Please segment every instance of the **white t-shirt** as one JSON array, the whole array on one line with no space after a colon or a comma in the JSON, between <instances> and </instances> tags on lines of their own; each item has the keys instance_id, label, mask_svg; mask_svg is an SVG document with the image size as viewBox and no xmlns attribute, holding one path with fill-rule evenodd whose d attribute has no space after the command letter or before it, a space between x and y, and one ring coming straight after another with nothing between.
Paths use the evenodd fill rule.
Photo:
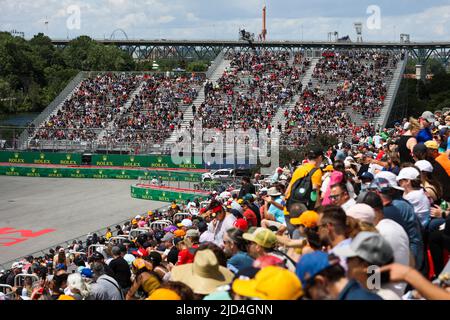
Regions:
<instances>
[{"instance_id":1,"label":"white t-shirt","mask_svg":"<svg viewBox=\"0 0 450 320\"><path fill-rule=\"evenodd\" d=\"M402 264L408 266L410 257L409 240L408 236L403 227L396 222L390 219L383 219L377 224L376 228L383 237L391 246L394 252L394 262ZM401 297L404 293L406 287L406 283L397 283L386 285L392 290Z\"/></svg>"},{"instance_id":2,"label":"white t-shirt","mask_svg":"<svg viewBox=\"0 0 450 320\"><path fill-rule=\"evenodd\" d=\"M348 201L341 205L341 208L345 211L346 211L357 203L356 202L353 198L350 198Z\"/></svg>"},{"instance_id":3,"label":"white t-shirt","mask_svg":"<svg viewBox=\"0 0 450 320\"><path fill-rule=\"evenodd\" d=\"M222 222L218 221L216 227L214 231L214 243L220 247L223 245L223 236L226 231L234 227L234 222L236 221L236 217L232 214L227 214L223 221Z\"/></svg>"},{"instance_id":4,"label":"white t-shirt","mask_svg":"<svg viewBox=\"0 0 450 320\"><path fill-rule=\"evenodd\" d=\"M421 221L422 225L424 225L428 222L430 211L430 202L423 189L419 189L421 190L416 190L412 191L407 194L406 194L402 197L407 200L414 206L414 210L420 221Z\"/></svg>"}]
</instances>

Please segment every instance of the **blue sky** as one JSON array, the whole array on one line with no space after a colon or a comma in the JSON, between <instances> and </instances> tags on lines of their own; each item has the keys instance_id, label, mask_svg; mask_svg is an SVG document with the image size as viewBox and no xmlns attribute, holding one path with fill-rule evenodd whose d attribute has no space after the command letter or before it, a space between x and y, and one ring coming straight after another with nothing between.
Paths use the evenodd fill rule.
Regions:
<instances>
[{"instance_id":1,"label":"blue sky","mask_svg":"<svg viewBox=\"0 0 450 320\"><path fill-rule=\"evenodd\" d=\"M363 23L363 38L368 41L398 41L400 33L409 33L412 41L450 41L450 1L432 0L427 1L419 0L337 0L333 1L325 0L229 0L225 1L207 0L98 0L86 1L64 0L35 0L31 1L11 0L0 0L0 30L9 31L14 29L25 32L27 39L40 31L54 38L72 38L84 34L98 39L109 38L114 30L120 28L126 31L129 38L144 39L237 39L238 28L243 27L258 35L261 29L261 9L265 2L267 6L268 39L279 40L326 40L329 31L338 31L340 36L349 35L353 40L355 36L353 24L357 20ZM80 9L80 29L68 26L68 21L77 21L75 16L68 13L68 8L75 5ZM372 13L367 13L367 8L373 5L378 6L380 13L380 19L374 21ZM122 34L116 33L117 38L122 38Z\"/></svg>"}]
</instances>

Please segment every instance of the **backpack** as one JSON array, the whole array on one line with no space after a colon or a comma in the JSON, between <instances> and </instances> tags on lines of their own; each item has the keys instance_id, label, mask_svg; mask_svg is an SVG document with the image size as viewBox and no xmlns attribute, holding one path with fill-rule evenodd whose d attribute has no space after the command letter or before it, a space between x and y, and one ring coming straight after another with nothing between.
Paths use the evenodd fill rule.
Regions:
<instances>
[{"instance_id":1,"label":"backpack","mask_svg":"<svg viewBox=\"0 0 450 320\"><path fill-rule=\"evenodd\" d=\"M317 170L320 170L317 168L313 168L308 174L302 178L298 179L293 185L291 189L290 196L287 200L287 204L286 207L289 212L291 207L294 203L303 203L308 209L312 210L316 202L311 200L311 194L313 190L312 177Z\"/></svg>"}]
</instances>

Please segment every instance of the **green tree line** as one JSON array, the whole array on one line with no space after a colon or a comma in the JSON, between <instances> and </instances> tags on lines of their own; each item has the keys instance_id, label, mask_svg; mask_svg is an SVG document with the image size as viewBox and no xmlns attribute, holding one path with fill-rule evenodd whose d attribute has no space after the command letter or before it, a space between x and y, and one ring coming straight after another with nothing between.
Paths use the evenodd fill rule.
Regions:
<instances>
[{"instance_id":1,"label":"green tree line","mask_svg":"<svg viewBox=\"0 0 450 320\"><path fill-rule=\"evenodd\" d=\"M115 46L111 46L100 44L86 36L76 38L63 48L56 47L51 43L51 39L41 33L35 36L30 40L26 40L20 37L15 37L6 32L0 32L0 114L34 111L38 112L43 110L64 88L73 77L80 71L152 71L153 61L138 62L128 53ZM162 59L156 61L160 66L158 71L171 71L177 68L198 72L206 71L208 67L208 61L188 61L173 59Z\"/></svg>"},{"instance_id":2,"label":"green tree line","mask_svg":"<svg viewBox=\"0 0 450 320\"><path fill-rule=\"evenodd\" d=\"M441 110L450 107L450 75L445 69L440 62L434 59L430 59L427 64L427 72L432 75L432 79L423 81L415 79L402 79L400 87L395 101L390 119L391 124L396 121L402 118L412 116L417 117L427 110L432 111ZM418 61L410 60L405 73L410 74L415 74L415 66Z\"/></svg>"}]
</instances>

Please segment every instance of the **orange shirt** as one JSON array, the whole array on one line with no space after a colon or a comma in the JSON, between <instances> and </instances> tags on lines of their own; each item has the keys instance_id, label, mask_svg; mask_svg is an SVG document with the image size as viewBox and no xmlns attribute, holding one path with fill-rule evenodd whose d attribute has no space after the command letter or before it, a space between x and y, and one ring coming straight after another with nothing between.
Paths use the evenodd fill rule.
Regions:
<instances>
[{"instance_id":1,"label":"orange shirt","mask_svg":"<svg viewBox=\"0 0 450 320\"><path fill-rule=\"evenodd\" d=\"M437 162L443 167L447 174L448 175L450 176L450 161L446 154L447 153L443 153L435 159L436 161Z\"/></svg>"}]
</instances>

